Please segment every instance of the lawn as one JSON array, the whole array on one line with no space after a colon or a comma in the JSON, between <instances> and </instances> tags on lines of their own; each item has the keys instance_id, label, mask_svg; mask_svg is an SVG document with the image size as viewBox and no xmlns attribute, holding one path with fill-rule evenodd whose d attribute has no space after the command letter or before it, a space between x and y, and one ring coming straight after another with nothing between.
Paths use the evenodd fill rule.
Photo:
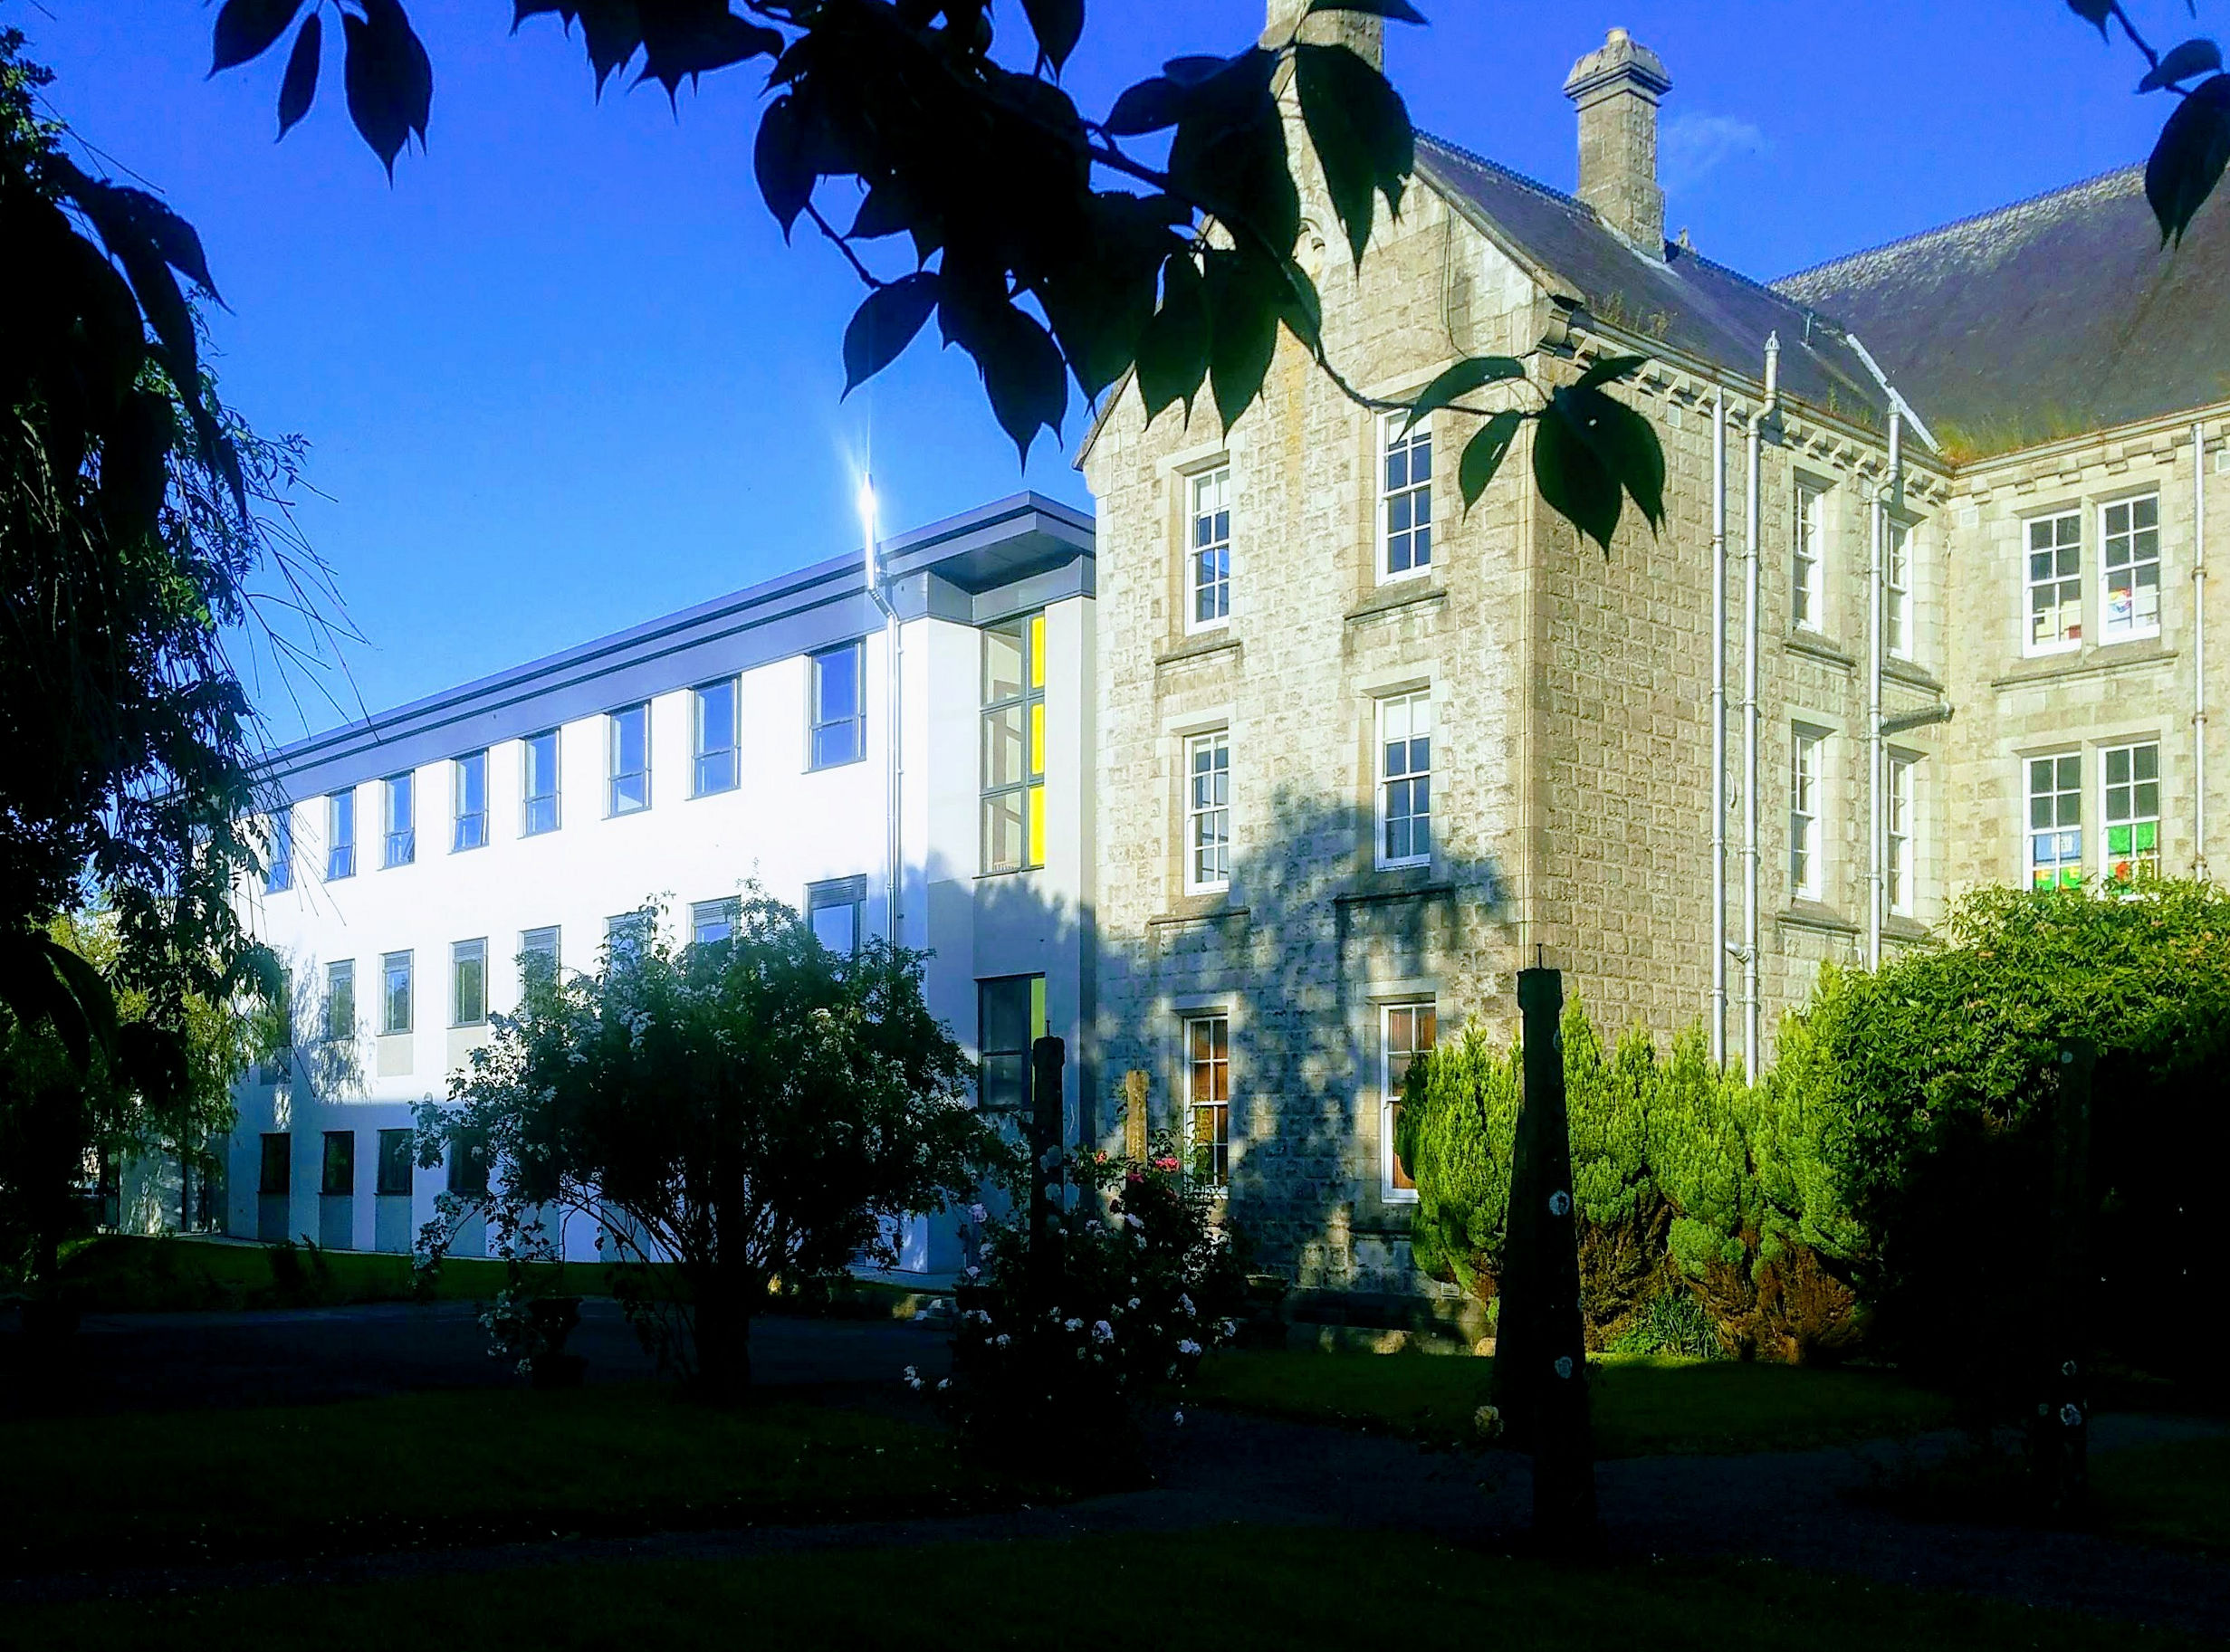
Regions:
<instances>
[{"instance_id":1,"label":"lawn","mask_svg":"<svg viewBox=\"0 0 2230 1652\"><path fill-rule=\"evenodd\" d=\"M10 1494L0 1500L0 1569L24 1571L181 1559L288 1557L554 1535L954 1512L1013 1502L1023 1490L962 1462L942 1431L880 1416L773 1401L722 1411L694 1405L663 1386L613 1385L551 1394L509 1389L433 1392L326 1405L120 1415L0 1423L0 1454Z\"/></svg>"},{"instance_id":2,"label":"lawn","mask_svg":"<svg viewBox=\"0 0 2230 1652\"><path fill-rule=\"evenodd\" d=\"M1949 1425L1950 1401L1882 1373L1747 1362L1613 1357L1590 1362L1593 1410L1598 1451L1602 1456L1789 1450L1916 1433ZM1203 1402L1250 1412L1379 1430L1441 1444L1475 1442L1474 1411L1489 1399L1491 1359L1275 1351L1219 1353L1203 1365L1194 1396Z\"/></svg>"},{"instance_id":3,"label":"lawn","mask_svg":"<svg viewBox=\"0 0 2230 1652\"><path fill-rule=\"evenodd\" d=\"M2230 1555L2230 1437L2215 1437L2145 1447L2091 1456L2090 1472L2098 1528L2119 1536Z\"/></svg>"},{"instance_id":4,"label":"lawn","mask_svg":"<svg viewBox=\"0 0 2230 1652\"><path fill-rule=\"evenodd\" d=\"M1187 1652L1326 1646L1490 1644L1501 1652L1720 1652L1747 1647L1846 1652L1938 1648L2162 1652L2203 1644L2185 1638L2003 1603L1805 1573L1766 1563L1644 1563L1574 1572L1448 1547L1412 1534L1222 1528L1210 1532L760 1557L743 1561L644 1562L447 1576L365 1585L300 1586L24 1610L0 1634L0 1645L59 1652L121 1646L229 1644L293 1652L388 1652L406 1626L438 1626L439 1643L492 1652L675 1645L903 1647L913 1652L1066 1644L1084 1635Z\"/></svg>"}]
</instances>

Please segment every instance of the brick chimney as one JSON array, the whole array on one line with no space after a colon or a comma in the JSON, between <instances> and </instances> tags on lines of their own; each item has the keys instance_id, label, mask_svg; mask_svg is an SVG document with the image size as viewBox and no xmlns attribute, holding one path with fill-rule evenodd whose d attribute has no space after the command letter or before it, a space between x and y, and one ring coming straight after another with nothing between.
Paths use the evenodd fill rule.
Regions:
<instances>
[{"instance_id":1,"label":"brick chimney","mask_svg":"<svg viewBox=\"0 0 2230 1652\"><path fill-rule=\"evenodd\" d=\"M1662 257L1664 243L1664 196L1656 177L1658 103L1672 83L1655 53L1634 42L1624 28L1612 28L1603 46L1577 61L1563 90L1577 107L1579 133L1579 196L1611 228L1651 258Z\"/></svg>"},{"instance_id":2,"label":"brick chimney","mask_svg":"<svg viewBox=\"0 0 2230 1652\"><path fill-rule=\"evenodd\" d=\"M1380 17L1350 12L1326 12L1310 17L1301 25L1300 37L1306 43L1318 44L1345 44L1373 67L1383 71L1383 22ZM1293 34L1296 24L1303 19L1309 0L1268 0L1267 24L1260 42L1268 47L1281 44Z\"/></svg>"}]
</instances>

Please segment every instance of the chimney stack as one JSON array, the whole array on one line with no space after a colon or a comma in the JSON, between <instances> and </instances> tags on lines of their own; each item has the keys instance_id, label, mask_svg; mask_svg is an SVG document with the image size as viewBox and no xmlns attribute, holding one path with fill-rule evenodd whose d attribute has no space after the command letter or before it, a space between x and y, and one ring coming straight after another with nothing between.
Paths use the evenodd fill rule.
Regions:
<instances>
[{"instance_id":1,"label":"chimney stack","mask_svg":"<svg viewBox=\"0 0 2230 1652\"><path fill-rule=\"evenodd\" d=\"M1274 47L1292 37L1298 24L1300 40L1312 44L1345 44L1373 67L1383 72L1383 22L1381 17L1353 12L1329 12L1306 15L1307 0L1268 0L1267 24L1259 43Z\"/></svg>"},{"instance_id":2,"label":"chimney stack","mask_svg":"<svg viewBox=\"0 0 2230 1652\"><path fill-rule=\"evenodd\" d=\"M1658 102L1672 85L1661 62L1652 52L1634 42L1624 28L1612 28L1603 46L1576 62L1563 89L1577 107L1579 126L1579 196L1611 228L1649 257L1662 258L1664 249L1664 196L1656 177Z\"/></svg>"}]
</instances>

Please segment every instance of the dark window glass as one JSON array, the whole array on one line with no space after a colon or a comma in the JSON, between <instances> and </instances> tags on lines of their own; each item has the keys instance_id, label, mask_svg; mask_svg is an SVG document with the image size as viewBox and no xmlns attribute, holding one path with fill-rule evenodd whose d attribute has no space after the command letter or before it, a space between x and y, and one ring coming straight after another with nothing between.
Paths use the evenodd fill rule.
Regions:
<instances>
[{"instance_id":1,"label":"dark window glass","mask_svg":"<svg viewBox=\"0 0 2230 1652\"><path fill-rule=\"evenodd\" d=\"M451 1141L446 1164L447 1192L464 1197L482 1198L487 1195L489 1185L488 1157L485 1140L479 1132L461 1131Z\"/></svg>"},{"instance_id":2,"label":"dark window glass","mask_svg":"<svg viewBox=\"0 0 2230 1652\"><path fill-rule=\"evenodd\" d=\"M291 1192L291 1135L285 1132L262 1134L259 1192L265 1195L285 1195Z\"/></svg>"},{"instance_id":3,"label":"dark window glass","mask_svg":"<svg viewBox=\"0 0 2230 1652\"><path fill-rule=\"evenodd\" d=\"M980 981L980 1104L985 1112L1023 1113L1029 1109L1030 1086L1029 1050L1034 1038L1043 1035L1045 1025L1044 977L1026 975Z\"/></svg>"},{"instance_id":4,"label":"dark window glass","mask_svg":"<svg viewBox=\"0 0 2230 1652\"><path fill-rule=\"evenodd\" d=\"M414 1167L413 1132L407 1129L388 1129L378 1132L377 1192L380 1197L408 1197L413 1191Z\"/></svg>"},{"instance_id":5,"label":"dark window glass","mask_svg":"<svg viewBox=\"0 0 2230 1652\"><path fill-rule=\"evenodd\" d=\"M352 1195L355 1188L355 1134L350 1131L324 1132L322 1141L322 1166L321 1192L329 1196Z\"/></svg>"}]
</instances>

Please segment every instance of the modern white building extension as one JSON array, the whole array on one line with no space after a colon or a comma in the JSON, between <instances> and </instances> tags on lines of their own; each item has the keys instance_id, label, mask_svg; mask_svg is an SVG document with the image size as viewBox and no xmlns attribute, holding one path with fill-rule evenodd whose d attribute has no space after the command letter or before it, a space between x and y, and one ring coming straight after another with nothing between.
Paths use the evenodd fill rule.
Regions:
<instances>
[{"instance_id":1,"label":"modern white building extension","mask_svg":"<svg viewBox=\"0 0 2230 1652\"><path fill-rule=\"evenodd\" d=\"M983 1065L986 1103L1019 1103L1032 1036L1062 1035L1072 1053L1065 1099L1071 1140L1095 1128L1077 1108L1094 1091L1077 1056L1092 1011L1091 925L1082 896L1093 867L1094 536L1089 516L1027 492L885 542L876 584L857 554L824 563L293 744L274 758L277 853L267 886L250 896L252 926L292 971L295 1047L243 1080L226 1169L228 1232L271 1240L307 1236L330 1247L407 1251L452 1171L416 1170L408 1146L414 1104L436 1096L520 995L523 969L596 969L615 931L653 899L672 941L718 936L746 880L798 906L832 947L881 933L928 952L928 1003ZM957 1265L957 1221L910 1223L902 1265L933 1272ZM581 1219L564 1235L569 1256L594 1256L594 1226Z\"/></svg>"}]
</instances>

